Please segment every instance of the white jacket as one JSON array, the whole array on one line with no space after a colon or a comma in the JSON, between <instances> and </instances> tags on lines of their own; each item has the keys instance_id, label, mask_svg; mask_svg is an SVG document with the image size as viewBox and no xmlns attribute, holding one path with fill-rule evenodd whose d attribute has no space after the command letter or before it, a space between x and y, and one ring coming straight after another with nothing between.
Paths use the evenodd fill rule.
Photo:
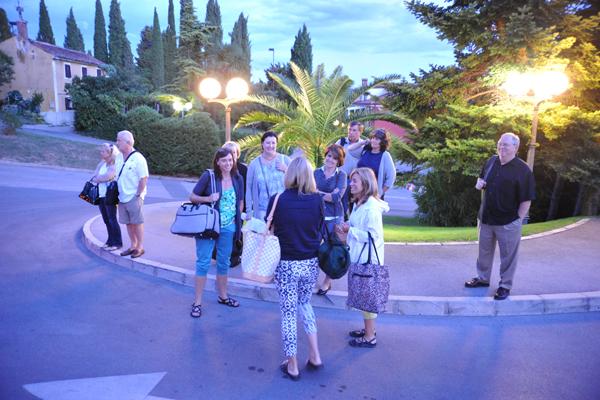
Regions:
<instances>
[{"instance_id":1,"label":"white jacket","mask_svg":"<svg viewBox=\"0 0 600 400\"><path fill-rule=\"evenodd\" d=\"M380 263L384 265L384 238L383 231L382 214L389 211L389 205L384 201L371 197L363 204L355 208L349 218L350 227L347 238L347 243L350 249L350 258L352 262L365 263L368 259L368 247L364 245L369 242L368 235L369 232L373 238L379 259ZM372 262L377 264L377 258L372 248Z\"/></svg>"}]
</instances>

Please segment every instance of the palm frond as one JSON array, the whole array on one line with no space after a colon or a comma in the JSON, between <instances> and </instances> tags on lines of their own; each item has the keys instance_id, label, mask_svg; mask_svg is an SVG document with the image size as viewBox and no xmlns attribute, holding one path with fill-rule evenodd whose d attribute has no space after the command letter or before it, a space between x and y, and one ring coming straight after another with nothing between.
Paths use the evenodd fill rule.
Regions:
<instances>
[{"instance_id":1,"label":"palm frond","mask_svg":"<svg viewBox=\"0 0 600 400\"><path fill-rule=\"evenodd\" d=\"M272 125L278 124L286 120L288 118L284 115L280 114L268 113L261 111L253 111L245 114L240 117L234 129L245 126L250 126L256 124L261 123L274 124Z\"/></svg>"}]
</instances>

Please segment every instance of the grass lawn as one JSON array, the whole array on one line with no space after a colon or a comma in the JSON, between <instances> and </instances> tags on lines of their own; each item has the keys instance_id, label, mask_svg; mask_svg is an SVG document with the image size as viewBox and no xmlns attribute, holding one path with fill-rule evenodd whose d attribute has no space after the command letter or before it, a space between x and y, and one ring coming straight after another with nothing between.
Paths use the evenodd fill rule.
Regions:
<instances>
[{"instance_id":1,"label":"grass lawn","mask_svg":"<svg viewBox=\"0 0 600 400\"><path fill-rule=\"evenodd\" d=\"M418 224L416 218L390 217L384 217L384 236L386 242L433 242L456 241L473 241L477 240L477 231L476 227L440 227L422 226ZM534 234L559 228L574 223L584 217L571 217L545 222L528 224L523 226L523 236Z\"/></svg>"},{"instance_id":2,"label":"grass lawn","mask_svg":"<svg viewBox=\"0 0 600 400\"><path fill-rule=\"evenodd\" d=\"M83 143L31 134L21 130L17 130L17 134L13 136L0 135L0 160L40 164L86 169L94 170L97 164L100 160L98 146L93 144Z\"/></svg>"}]
</instances>

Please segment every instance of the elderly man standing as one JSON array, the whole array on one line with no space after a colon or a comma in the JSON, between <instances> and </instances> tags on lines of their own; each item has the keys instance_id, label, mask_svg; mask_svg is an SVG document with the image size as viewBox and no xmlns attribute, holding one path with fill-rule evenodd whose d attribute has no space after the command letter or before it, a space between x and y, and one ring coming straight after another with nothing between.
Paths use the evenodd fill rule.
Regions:
<instances>
[{"instance_id":1,"label":"elderly man standing","mask_svg":"<svg viewBox=\"0 0 600 400\"><path fill-rule=\"evenodd\" d=\"M119 204L118 208L119 222L126 225L131 244L130 248L120 253L121 256L130 256L134 258L140 257L145 252L143 246L143 225L144 221L142 211L143 202L146 194L147 179L149 175L147 163L145 157L133 147L134 143L133 134L126 130L117 133L116 144L123 157L116 169L119 173L117 178L117 182L119 191Z\"/></svg>"},{"instance_id":2,"label":"elderly man standing","mask_svg":"<svg viewBox=\"0 0 600 400\"><path fill-rule=\"evenodd\" d=\"M513 278L516 270L523 220L527 215L532 201L535 197L535 184L532 172L524 161L516 156L520 142L519 137L512 133L504 133L497 144L497 155L488 160L482 169L475 188L481 190L485 189L479 215L479 253L477 261L477 276L465 282L466 288L489 287L496 242L500 250L500 284L494 296L495 300L503 300L507 298L513 285Z\"/></svg>"}]
</instances>

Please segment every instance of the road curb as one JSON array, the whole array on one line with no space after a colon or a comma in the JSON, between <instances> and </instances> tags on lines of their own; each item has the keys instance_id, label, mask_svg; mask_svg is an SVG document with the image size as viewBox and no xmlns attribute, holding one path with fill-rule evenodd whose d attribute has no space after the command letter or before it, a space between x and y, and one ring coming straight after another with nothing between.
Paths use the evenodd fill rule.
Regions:
<instances>
[{"instance_id":1,"label":"road curb","mask_svg":"<svg viewBox=\"0 0 600 400\"><path fill-rule=\"evenodd\" d=\"M589 292L530 295L514 295L503 301L496 301L489 297L446 297L390 295L387 309L388 313L402 315L437 316L503 316L536 315L600 311L600 290ZM110 252L101 249L103 243L94 236L90 226L101 216L96 216L86 221L82 228L82 239L85 246L96 255L107 261L130 270L143 273L154 277L190 287L194 286L194 272L189 270L143 258L134 259L119 256L118 251ZM263 284L239 278L228 278L228 293L239 297L272 302L278 302L278 294L273 284ZM337 309L347 309L346 302L347 292L331 290L327 296L312 296L312 304L317 307ZM212 274L207 274L208 283L205 289L215 292L216 277ZM564 227L556 230L562 232L568 229ZM579 221L572 226L586 222Z\"/></svg>"}]
</instances>

